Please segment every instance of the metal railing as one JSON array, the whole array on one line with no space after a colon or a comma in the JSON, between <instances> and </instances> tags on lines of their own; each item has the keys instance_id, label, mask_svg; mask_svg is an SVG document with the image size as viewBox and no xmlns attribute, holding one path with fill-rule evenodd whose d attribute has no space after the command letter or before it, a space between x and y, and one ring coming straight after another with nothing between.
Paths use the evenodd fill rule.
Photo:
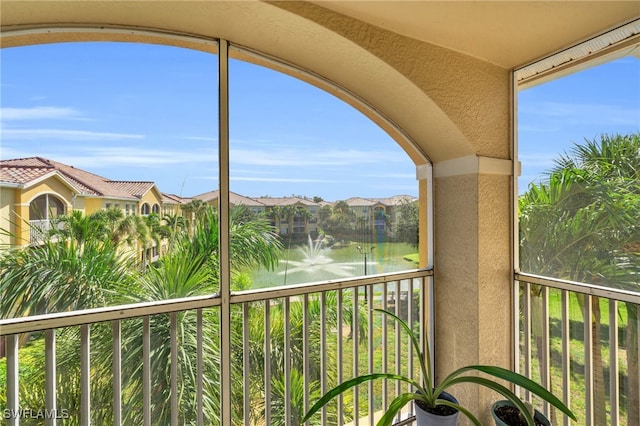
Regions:
<instances>
[{"instance_id":1,"label":"metal railing","mask_svg":"<svg viewBox=\"0 0 640 426\"><path fill-rule=\"evenodd\" d=\"M48 218L43 220L30 220L29 223L30 243L37 243L43 241L52 227L52 223Z\"/></svg>"},{"instance_id":2,"label":"metal railing","mask_svg":"<svg viewBox=\"0 0 640 426\"><path fill-rule=\"evenodd\" d=\"M391 310L420 330L420 336L433 336L432 270L415 270L404 272L232 293L230 297L231 365L223 367L220 340L222 298L217 295L178 299L0 320L0 336L4 336L7 368L5 418L10 425L18 425L21 418L37 414L47 425L66 424L202 424L296 424L317 397L341 381L357 374L386 371L420 377L416 354L412 354L410 339L397 326L386 322L374 308ZM319 415L324 424L372 424L395 394L408 390L382 382L362 386L325 407ZM40 407L25 406L21 359L26 334L43 343L44 396ZM233 405L231 419L220 419L220 394L230 392ZM220 371L227 368L231 371L231 389L221 389ZM405 421L414 414L408 406L397 421Z\"/></svg>"},{"instance_id":3,"label":"metal railing","mask_svg":"<svg viewBox=\"0 0 640 426\"><path fill-rule=\"evenodd\" d=\"M515 290L519 296L517 325L516 366L523 374L536 380L562 398L578 417L578 425L638 425L640 384L640 376L638 372L638 342L640 293L521 273L516 273ZM565 415L558 420L559 415L546 404L539 407L552 419L552 423L570 425L569 420Z\"/></svg>"}]
</instances>

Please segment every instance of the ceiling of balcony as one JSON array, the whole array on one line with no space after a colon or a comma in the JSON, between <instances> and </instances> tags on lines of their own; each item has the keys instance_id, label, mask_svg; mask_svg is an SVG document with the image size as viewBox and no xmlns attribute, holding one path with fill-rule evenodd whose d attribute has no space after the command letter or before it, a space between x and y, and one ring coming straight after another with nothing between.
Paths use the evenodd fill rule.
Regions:
<instances>
[{"instance_id":1,"label":"ceiling of balcony","mask_svg":"<svg viewBox=\"0 0 640 426\"><path fill-rule=\"evenodd\" d=\"M515 68L561 50L614 27L640 17L640 1L383 1L322 1L312 1L317 5L402 35L438 45L485 60L505 68Z\"/></svg>"},{"instance_id":2,"label":"ceiling of balcony","mask_svg":"<svg viewBox=\"0 0 640 426\"><path fill-rule=\"evenodd\" d=\"M640 17L640 1L593 0L551 1L443 1L421 0L412 1L384 0L326 0L299 2L279 1L181 1L159 3L144 1L115 2L98 0L90 1L26 1L2 0L1 24L3 29L18 24L25 26L33 24L84 24L95 22L123 25L161 28L211 37L223 37L242 42L244 38L237 33L249 29L257 34L276 31L271 24L280 22L286 28L295 27L310 32L308 21L285 19L282 9L315 20L305 12L304 4L310 4L348 16L402 35L448 48L490 62L507 69L522 66L593 36Z\"/></svg>"}]
</instances>

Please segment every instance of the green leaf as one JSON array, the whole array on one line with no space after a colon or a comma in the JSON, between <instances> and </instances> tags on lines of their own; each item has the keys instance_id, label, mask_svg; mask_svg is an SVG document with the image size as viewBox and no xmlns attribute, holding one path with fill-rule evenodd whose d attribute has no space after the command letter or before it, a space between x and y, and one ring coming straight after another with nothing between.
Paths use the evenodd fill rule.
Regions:
<instances>
[{"instance_id":1,"label":"green leaf","mask_svg":"<svg viewBox=\"0 0 640 426\"><path fill-rule=\"evenodd\" d=\"M411 401L417 399L421 399L419 394L414 393L404 393L396 397L391 403L381 418L377 423L377 426L388 426L392 424L395 417L399 410Z\"/></svg>"},{"instance_id":2,"label":"green leaf","mask_svg":"<svg viewBox=\"0 0 640 426\"><path fill-rule=\"evenodd\" d=\"M451 385L463 383L475 383L484 386L501 394L514 404L522 413L529 426L535 426L534 420L524 403L511 390L500 384L486 378L474 376L460 376L453 379L450 383Z\"/></svg>"},{"instance_id":3,"label":"green leaf","mask_svg":"<svg viewBox=\"0 0 640 426\"><path fill-rule=\"evenodd\" d=\"M436 399L436 405L445 405L455 409L461 412L466 416L477 426L482 426L481 422L468 410L460 405L444 399Z\"/></svg>"},{"instance_id":4,"label":"green leaf","mask_svg":"<svg viewBox=\"0 0 640 426\"><path fill-rule=\"evenodd\" d=\"M542 386L524 376L507 369L495 366L489 366L477 365L475 366L470 366L469 369L474 369L510 382L531 392L546 401L563 412L574 420L577 420L574 414L563 402Z\"/></svg>"},{"instance_id":5,"label":"green leaf","mask_svg":"<svg viewBox=\"0 0 640 426\"><path fill-rule=\"evenodd\" d=\"M388 379L404 381L419 389L422 389L419 383L409 378L403 376L387 373L375 373L373 374L369 374L356 377L348 380L330 390L317 401L309 410L303 419L302 423L306 422L308 419L325 405L332 399L345 391L365 382L378 379Z\"/></svg>"},{"instance_id":6,"label":"green leaf","mask_svg":"<svg viewBox=\"0 0 640 426\"><path fill-rule=\"evenodd\" d=\"M388 311L377 308L373 310L382 313L396 320L404 329L410 337L412 342L413 347L418 355L421 369L424 379L424 392L430 402L433 401L431 365L429 344L427 339L425 354L422 354L418 339L415 334L407 324L405 321Z\"/></svg>"}]
</instances>

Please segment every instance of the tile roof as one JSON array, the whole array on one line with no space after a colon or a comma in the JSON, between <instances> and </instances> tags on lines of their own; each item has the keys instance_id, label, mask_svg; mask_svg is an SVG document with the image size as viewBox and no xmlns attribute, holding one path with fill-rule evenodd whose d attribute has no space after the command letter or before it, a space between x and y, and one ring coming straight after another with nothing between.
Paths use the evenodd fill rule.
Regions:
<instances>
[{"instance_id":1,"label":"tile roof","mask_svg":"<svg viewBox=\"0 0 640 426\"><path fill-rule=\"evenodd\" d=\"M154 187L154 183L141 181L142 182L130 181L110 181L109 183L113 186L126 192L139 198L140 198Z\"/></svg>"},{"instance_id":2,"label":"tile roof","mask_svg":"<svg viewBox=\"0 0 640 426\"><path fill-rule=\"evenodd\" d=\"M344 201L351 207L366 207L373 206L380 203L380 201L358 197L352 197Z\"/></svg>"},{"instance_id":3,"label":"tile roof","mask_svg":"<svg viewBox=\"0 0 640 426\"><path fill-rule=\"evenodd\" d=\"M161 193L163 203L172 204L185 204L192 200L192 198L188 197L182 197L178 195L174 194L165 193Z\"/></svg>"},{"instance_id":4,"label":"tile roof","mask_svg":"<svg viewBox=\"0 0 640 426\"><path fill-rule=\"evenodd\" d=\"M39 157L4 160L0 161L0 181L28 186L29 184L50 174L57 174L63 177L76 187L79 193L86 195L123 198L138 199L155 185L151 182L113 181L101 176L62 163Z\"/></svg>"},{"instance_id":5,"label":"tile roof","mask_svg":"<svg viewBox=\"0 0 640 426\"><path fill-rule=\"evenodd\" d=\"M416 197L408 195L398 195L394 196L385 198L375 198L371 199L382 203L389 206L394 205L392 206L399 205L403 202L409 201L410 202L416 201L417 199Z\"/></svg>"},{"instance_id":6,"label":"tile roof","mask_svg":"<svg viewBox=\"0 0 640 426\"><path fill-rule=\"evenodd\" d=\"M107 197L139 199L154 187L156 183L149 181L113 181L104 177L61 163L40 157L23 158L4 160L0 160L0 183L6 183L27 186L36 181L57 174L74 186L80 194ZM230 201L232 205L258 206L278 206L301 205L309 207L336 204L333 202L322 201L317 203L309 199L295 196L287 197L259 197L253 198L230 192ZM374 206L379 203L389 206L398 205L404 200L415 201L415 197L407 195L399 195L387 198L371 198L353 197L345 200L349 206L356 207ZM163 202L185 204L195 199L199 199L205 202L213 201L219 197L219 189L190 197L184 197L173 194L161 193Z\"/></svg>"},{"instance_id":7,"label":"tile roof","mask_svg":"<svg viewBox=\"0 0 640 426\"><path fill-rule=\"evenodd\" d=\"M262 202L257 199L252 198L243 196L233 192L229 192L230 199L230 203L233 205L258 206L265 206ZM215 190L200 194L191 198L195 199L199 199L205 202L213 201L218 199L220 191L219 190Z\"/></svg>"},{"instance_id":8,"label":"tile roof","mask_svg":"<svg viewBox=\"0 0 640 426\"><path fill-rule=\"evenodd\" d=\"M259 197L255 199L268 206L284 206L300 204L307 206L318 206L318 204L310 200L294 196L290 197Z\"/></svg>"}]
</instances>

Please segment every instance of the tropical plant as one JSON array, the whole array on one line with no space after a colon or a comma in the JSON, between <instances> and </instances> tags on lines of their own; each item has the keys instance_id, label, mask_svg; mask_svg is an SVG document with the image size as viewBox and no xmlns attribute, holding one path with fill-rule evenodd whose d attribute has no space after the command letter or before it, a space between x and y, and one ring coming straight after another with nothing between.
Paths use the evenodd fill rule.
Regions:
<instances>
[{"instance_id":1,"label":"tropical plant","mask_svg":"<svg viewBox=\"0 0 640 426\"><path fill-rule=\"evenodd\" d=\"M346 201L337 201L331 210L331 214L326 218L326 211L323 211L321 216L322 227L325 232L339 239L351 237L354 232L354 227L356 219L356 213L351 209Z\"/></svg>"},{"instance_id":2,"label":"tropical plant","mask_svg":"<svg viewBox=\"0 0 640 426\"><path fill-rule=\"evenodd\" d=\"M108 305L115 287L131 285L130 260L120 253L110 241L90 240L81 245L75 241L46 241L39 246L3 251L0 255L0 318L10 318L70 310L79 310Z\"/></svg>"},{"instance_id":3,"label":"tropical plant","mask_svg":"<svg viewBox=\"0 0 640 426\"><path fill-rule=\"evenodd\" d=\"M418 239L419 235L419 207L418 202L408 199L402 199L397 207L397 214L398 220L395 226L395 237L398 241L405 242L417 249L419 243Z\"/></svg>"},{"instance_id":4,"label":"tropical plant","mask_svg":"<svg viewBox=\"0 0 640 426\"><path fill-rule=\"evenodd\" d=\"M550 392L535 382L517 373L497 366L479 365L474 365L458 368L447 376L438 384L433 385L434 376L430 359L428 344L423 355L421 350L418 336L407 323L392 313L382 309L373 309L396 321L410 337L412 345L418 356L423 381L419 382L411 377L388 373L375 373L358 376L344 382L330 390L311 407L303 419L303 423L308 420L319 410L335 397L352 388L368 381L383 379L402 381L411 385L416 391L399 394L391 403L376 425L385 426L391 425L398 412L409 402L414 401L428 411L439 406L447 406L464 414L477 426L483 426L476 416L460 404L442 398L442 393L452 386L463 383L471 383L486 387L501 394L514 404L523 414L529 426L534 426L534 421L525 404L513 391L493 379L467 374L479 372L513 384L522 388L541 398L556 407L575 420L575 416L567 406Z\"/></svg>"},{"instance_id":5,"label":"tropical plant","mask_svg":"<svg viewBox=\"0 0 640 426\"><path fill-rule=\"evenodd\" d=\"M598 140L588 140L583 144L576 144L569 153L562 155L543 182L531 185L519 199L520 245L520 266L522 270L569 280L639 290L633 265L637 260L631 249L640 239L640 227L637 220L640 212L640 134L610 136L604 135ZM600 302L595 296L592 300L592 318L584 318L593 325L592 345L594 356L595 393L596 423L606 423L606 394L600 332ZM638 375L629 374L629 397L628 412L630 423L636 424L640 419L638 412ZM532 304L540 309L542 302L538 286L532 286ZM542 359L541 333L534 329L534 336L538 349L537 354ZM627 327L628 340L635 340L635 324ZM630 348L629 359L637 359L637 346ZM584 304L584 297L578 297L579 304ZM629 313L637 312L632 308Z\"/></svg>"}]
</instances>

